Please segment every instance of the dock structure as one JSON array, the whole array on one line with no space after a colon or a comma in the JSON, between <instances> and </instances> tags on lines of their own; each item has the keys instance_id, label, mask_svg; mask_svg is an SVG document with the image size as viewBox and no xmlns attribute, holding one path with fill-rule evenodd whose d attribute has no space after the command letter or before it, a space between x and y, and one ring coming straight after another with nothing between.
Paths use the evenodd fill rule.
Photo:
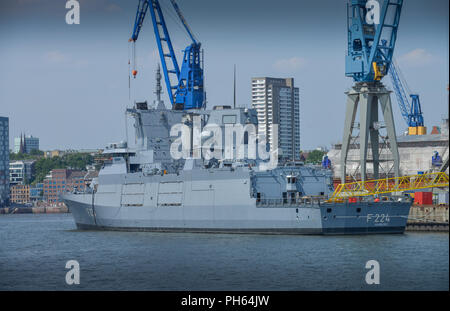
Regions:
<instances>
[{"instance_id":1,"label":"dock structure","mask_svg":"<svg viewBox=\"0 0 450 311\"><path fill-rule=\"evenodd\" d=\"M441 171L449 173L448 168L445 164L448 160L449 152L449 120L447 118L442 120L441 126L439 127L440 131L435 134L423 135L408 135L398 136L397 140L400 159L400 176L416 175L419 171L424 173ZM341 177L341 163L340 159L342 143L334 144L327 155L331 162L333 173L333 178L338 179ZM359 159L359 145L357 141L356 144L350 146L348 155L347 172L357 172L359 167L359 162L355 160ZM394 175L388 162L380 162L380 178L391 177ZM433 165L432 157L437 151L443 160L442 166L437 166ZM367 163L367 169L368 179L373 179L373 163L369 160ZM368 158L371 158L372 151L369 145ZM383 160L383 154L379 157ZM358 177L358 173L352 176ZM348 180L347 182L359 180Z\"/></svg>"},{"instance_id":2,"label":"dock structure","mask_svg":"<svg viewBox=\"0 0 450 311\"><path fill-rule=\"evenodd\" d=\"M423 205L413 205L410 210L407 224L406 231L418 231L425 232L423 231L434 232L449 232L449 206Z\"/></svg>"}]
</instances>

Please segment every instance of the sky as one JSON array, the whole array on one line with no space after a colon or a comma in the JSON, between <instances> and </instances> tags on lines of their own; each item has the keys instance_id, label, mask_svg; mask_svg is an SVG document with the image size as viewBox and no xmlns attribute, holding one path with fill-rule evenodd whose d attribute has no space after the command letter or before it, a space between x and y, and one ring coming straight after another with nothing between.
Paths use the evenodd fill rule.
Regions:
<instances>
[{"instance_id":1,"label":"sky","mask_svg":"<svg viewBox=\"0 0 450 311\"><path fill-rule=\"evenodd\" d=\"M138 0L80 0L80 24L65 24L66 0L1 0L0 6L0 115L10 118L10 150L14 139L22 133L39 137L41 150L102 148L109 143L126 139L124 110L136 100L154 102L155 72L159 59L150 16L145 21L136 46L138 76L128 88L130 47L128 40L131 36ZM195 35L202 44L205 55L205 80L208 108L218 105L233 105L233 65L237 66L237 105L251 107L251 78L263 76L286 78L292 76L300 92L301 150L309 150L319 147L329 148L341 140L345 114L345 92L353 85L353 79L345 77L345 54L347 43L346 16L346 0L303 1L297 0L226 0L177 0L178 4ZM420 94L426 126L440 125L442 117L448 116L449 2L445 0L404 0L394 56L412 92ZM190 43L168 0L160 0L174 47L180 59L182 50ZM406 126L393 94L394 115L398 134L404 132ZM390 82L387 76L383 81L390 88ZM169 101L165 93L163 98L168 106Z\"/></svg>"}]
</instances>

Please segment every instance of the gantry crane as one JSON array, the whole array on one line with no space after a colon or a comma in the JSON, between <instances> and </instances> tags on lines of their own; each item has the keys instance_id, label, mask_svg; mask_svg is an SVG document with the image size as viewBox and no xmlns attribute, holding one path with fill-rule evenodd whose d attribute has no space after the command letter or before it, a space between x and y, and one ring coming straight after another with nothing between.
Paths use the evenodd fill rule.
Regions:
<instances>
[{"instance_id":1,"label":"gantry crane","mask_svg":"<svg viewBox=\"0 0 450 311\"><path fill-rule=\"evenodd\" d=\"M424 125L424 120L420 102L419 95L417 94L410 94L411 100L411 104L409 101L405 91L404 84L407 88L406 82L401 79L394 60L391 64L389 72L390 74L391 80L397 99L401 112L403 118L407 124L408 130L409 135L426 135L426 129Z\"/></svg>"},{"instance_id":2,"label":"gantry crane","mask_svg":"<svg viewBox=\"0 0 450 311\"><path fill-rule=\"evenodd\" d=\"M380 130L382 126L378 119L378 103L381 107L387 133L385 137L392 155L394 172L395 176L399 176L399 157L390 94L381 82L382 78L388 73L393 57L403 0L368 1L364 0L348 0L347 9L348 45L346 59L346 68L345 73L347 77L352 77L355 83L351 90L347 94L347 105L341 153L341 179L344 184L346 180L347 160L354 129L359 129L355 122L356 113L359 104L360 113L359 132L359 164L361 180L366 180L366 165L368 161L368 149L369 135L372 151L373 173L375 179L379 177L380 161L379 152Z\"/></svg>"},{"instance_id":3,"label":"gantry crane","mask_svg":"<svg viewBox=\"0 0 450 311\"><path fill-rule=\"evenodd\" d=\"M134 43L138 38L140 32L148 9L151 14L154 31L164 75L169 98L172 105L172 109L177 110L199 109L205 107L205 100L203 70L203 58L201 48L201 43L197 41L181 12L178 6L174 0L170 0L173 7L187 32L192 43L185 48L181 68L179 67L166 24L162 11L159 0L139 0L132 36L129 41ZM176 82L172 83L171 75L176 77ZM133 69L133 75L136 76L137 71Z\"/></svg>"}]
</instances>

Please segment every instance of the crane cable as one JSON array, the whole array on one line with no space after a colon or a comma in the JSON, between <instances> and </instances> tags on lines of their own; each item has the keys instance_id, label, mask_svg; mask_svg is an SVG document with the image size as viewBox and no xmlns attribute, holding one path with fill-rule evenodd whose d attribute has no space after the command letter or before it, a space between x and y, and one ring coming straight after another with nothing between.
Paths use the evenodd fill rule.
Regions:
<instances>
[{"instance_id":1,"label":"crane cable","mask_svg":"<svg viewBox=\"0 0 450 311\"><path fill-rule=\"evenodd\" d=\"M130 45L128 45L128 88L129 102L131 99L131 70L130 65L131 67L130 60Z\"/></svg>"},{"instance_id":2,"label":"crane cable","mask_svg":"<svg viewBox=\"0 0 450 311\"><path fill-rule=\"evenodd\" d=\"M136 51L135 41L131 40L129 45L128 48L128 80L129 98L130 102L131 100L132 87L131 74L133 77L133 79L135 79L137 74L137 69L136 71L137 66L137 62Z\"/></svg>"},{"instance_id":3,"label":"crane cable","mask_svg":"<svg viewBox=\"0 0 450 311\"><path fill-rule=\"evenodd\" d=\"M160 6L163 11L163 13L165 16L169 16L169 18L177 27L181 29L181 31L189 35L189 34L184 26L180 20L180 17L179 17L172 12L174 10L172 6L170 4L170 6L163 1L160 1ZM197 40L199 39L197 38L196 38Z\"/></svg>"},{"instance_id":4,"label":"crane cable","mask_svg":"<svg viewBox=\"0 0 450 311\"><path fill-rule=\"evenodd\" d=\"M406 90L407 94L408 95L413 94L410 89L408 84L399 66L397 60L393 58L393 61L395 65L397 72L402 84ZM408 101L409 103L409 100Z\"/></svg>"}]
</instances>

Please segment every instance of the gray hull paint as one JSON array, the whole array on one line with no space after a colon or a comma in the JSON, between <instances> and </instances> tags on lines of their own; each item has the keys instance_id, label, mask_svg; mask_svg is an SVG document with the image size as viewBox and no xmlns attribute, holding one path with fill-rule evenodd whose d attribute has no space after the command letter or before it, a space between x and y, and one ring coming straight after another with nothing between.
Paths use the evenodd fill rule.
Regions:
<instances>
[{"instance_id":1,"label":"gray hull paint","mask_svg":"<svg viewBox=\"0 0 450 311\"><path fill-rule=\"evenodd\" d=\"M322 222L322 234L362 234L385 233L404 233L408 217L411 204L410 202L380 202L376 203L362 202L358 203L325 204L321 206Z\"/></svg>"},{"instance_id":2,"label":"gray hull paint","mask_svg":"<svg viewBox=\"0 0 450 311\"><path fill-rule=\"evenodd\" d=\"M132 207L92 206L92 194L76 195L67 194L65 200L76 222L78 229L83 230L153 231L164 232L240 233L279 234L326 234L330 235L355 234L403 233L405 228L410 207L410 203L388 202L372 203L332 204L286 207L226 206L202 207ZM80 201L80 195L85 197Z\"/></svg>"}]
</instances>

